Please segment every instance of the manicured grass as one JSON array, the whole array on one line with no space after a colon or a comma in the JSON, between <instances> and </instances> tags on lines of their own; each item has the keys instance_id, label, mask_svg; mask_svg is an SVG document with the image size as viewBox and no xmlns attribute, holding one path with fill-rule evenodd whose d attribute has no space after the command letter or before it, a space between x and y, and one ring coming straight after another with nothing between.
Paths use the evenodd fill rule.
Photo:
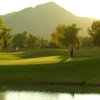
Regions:
<instances>
[{"instance_id":1,"label":"manicured grass","mask_svg":"<svg viewBox=\"0 0 100 100\"><path fill-rule=\"evenodd\" d=\"M68 57L68 51L63 49L62 50L58 49L48 49L34 50L33 52L29 52L3 53L0 54L0 83L11 83L9 84L13 83L15 84L20 83L24 84L28 83L41 84L55 84L79 85L93 85L97 86L100 85L100 49L96 48L93 49L89 48L85 48L77 51L75 51L75 58L72 58Z\"/></svg>"}]
</instances>

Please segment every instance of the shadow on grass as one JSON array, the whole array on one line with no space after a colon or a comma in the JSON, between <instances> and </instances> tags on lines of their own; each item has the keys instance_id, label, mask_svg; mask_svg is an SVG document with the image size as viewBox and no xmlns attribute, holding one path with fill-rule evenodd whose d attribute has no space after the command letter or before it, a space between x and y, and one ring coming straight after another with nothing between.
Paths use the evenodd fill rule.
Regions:
<instances>
[{"instance_id":1,"label":"shadow on grass","mask_svg":"<svg viewBox=\"0 0 100 100\"><path fill-rule=\"evenodd\" d=\"M59 56L58 60L59 58L60 60L59 64L60 63L62 63L66 62L66 60L70 59L66 56Z\"/></svg>"},{"instance_id":2,"label":"shadow on grass","mask_svg":"<svg viewBox=\"0 0 100 100\"><path fill-rule=\"evenodd\" d=\"M100 59L86 59L78 61L75 59L73 59L69 61L68 60L65 56L64 58L60 57L61 61L58 63L48 64L44 64L22 65L12 65L0 66L0 83L25 83L29 84L33 83L46 84L64 84L71 85L69 84L76 85L86 85L88 81L88 85L93 85L99 86L100 84L100 82L94 83L92 84L92 82L89 83L89 80L93 78L95 79L93 80L99 80L100 76L100 66L99 68L100 63ZM67 59L67 63L66 61Z\"/></svg>"},{"instance_id":3,"label":"shadow on grass","mask_svg":"<svg viewBox=\"0 0 100 100\"><path fill-rule=\"evenodd\" d=\"M66 53L66 51L64 50L54 49L56 50L52 49L47 49L49 50L45 49L40 49L42 50L35 50L32 52L24 52L21 54L17 56L21 57L22 59L33 58L43 57L52 56L62 56L60 55L64 56Z\"/></svg>"}]
</instances>

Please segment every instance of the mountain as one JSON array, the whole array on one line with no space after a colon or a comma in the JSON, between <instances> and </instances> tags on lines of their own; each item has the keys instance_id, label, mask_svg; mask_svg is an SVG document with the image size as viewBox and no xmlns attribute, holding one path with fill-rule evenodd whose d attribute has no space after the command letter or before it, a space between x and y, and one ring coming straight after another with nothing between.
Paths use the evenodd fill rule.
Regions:
<instances>
[{"instance_id":1,"label":"mountain","mask_svg":"<svg viewBox=\"0 0 100 100\"><path fill-rule=\"evenodd\" d=\"M50 38L51 33L54 31L55 31L56 26L59 24L68 24L66 25L77 24L80 28L81 26L82 30L80 34L82 35L86 35L87 33L87 28L90 27L91 23L95 20L93 19L80 17L76 16L71 13L67 11L66 10L55 3L54 2L50 2L48 3L42 4L37 6L34 8L31 7L23 9L23 10L16 12L12 13L2 16L6 24L13 29L12 33L17 33L21 32L26 31L29 33L31 33L35 35L40 36L46 39Z\"/></svg>"}]
</instances>

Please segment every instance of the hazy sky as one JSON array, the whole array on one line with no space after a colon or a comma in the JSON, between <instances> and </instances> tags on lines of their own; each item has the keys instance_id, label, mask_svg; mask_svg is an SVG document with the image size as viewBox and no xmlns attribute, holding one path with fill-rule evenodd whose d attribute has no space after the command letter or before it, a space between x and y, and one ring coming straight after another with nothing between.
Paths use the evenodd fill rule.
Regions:
<instances>
[{"instance_id":1,"label":"hazy sky","mask_svg":"<svg viewBox=\"0 0 100 100\"><path fill-rule=\"evenodd\" d=\"M48 2L52 1L55 2L63 7L74 14L80 16L89 17L96 18L100 19L100 0L0 0L0 15L1 15L15 11L18 11L24 8L28 7L32 6L30 7L35 7L37 5Z\"/></svg>"}]
</instances>

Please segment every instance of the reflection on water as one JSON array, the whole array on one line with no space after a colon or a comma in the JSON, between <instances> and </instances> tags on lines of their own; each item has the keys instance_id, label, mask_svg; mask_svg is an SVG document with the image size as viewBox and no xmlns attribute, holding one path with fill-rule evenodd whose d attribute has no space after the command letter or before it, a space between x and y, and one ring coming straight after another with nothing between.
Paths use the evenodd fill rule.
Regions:
<instances>
[{"instance_id":1,"label":"reflection on water","mask_svg":"<svg viewBox=\"0 0 100 100\"><path fill-rule=\"evenodd\" d=\"M12 91L8 91L6 92L0 92L0 100L100 100L100 94L76 94L72 95L74 94L64 93L57 93L43 92L37 92L25 91L27 92L21 91L23 92L19 91L21 92Z\"/></svg>"},{"instance_id":2,"label":"reflection on water","mask_svg":"<svg viewBox=\"0 0 100 100\"><path fill-rule=\"evenodd\" d=\"M5 93L4 92L0 92L0 100L5 100Z\"/></svg>"}]
</instances>

